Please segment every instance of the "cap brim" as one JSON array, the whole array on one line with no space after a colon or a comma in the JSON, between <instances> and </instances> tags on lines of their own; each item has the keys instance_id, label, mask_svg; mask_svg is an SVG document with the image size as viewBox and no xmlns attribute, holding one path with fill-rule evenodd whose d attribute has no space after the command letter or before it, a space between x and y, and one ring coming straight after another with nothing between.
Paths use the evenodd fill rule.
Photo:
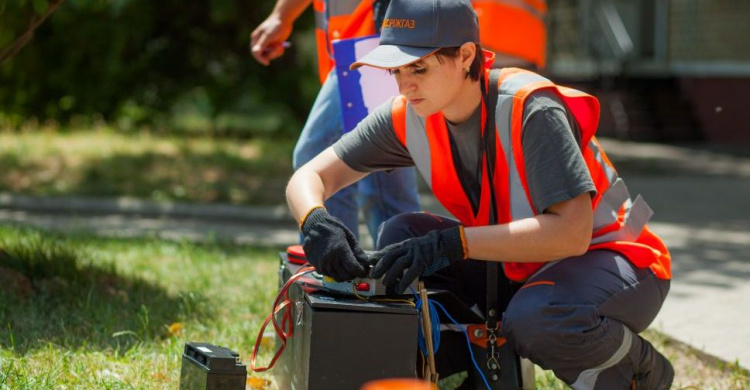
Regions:
<instances>
[{"instance_id":1,"label":"cap brim","mask_svg":"<svg viewBox=\"0 0 750 390\"><path fill-rule=\"evenodd\" d=\"M409 65L439 50L439 48L432 48L390 45L380 45L359 60L350 65L350 70L354 70L365 65L383 69L393 69Z\"/></svg>"}]
</instances>

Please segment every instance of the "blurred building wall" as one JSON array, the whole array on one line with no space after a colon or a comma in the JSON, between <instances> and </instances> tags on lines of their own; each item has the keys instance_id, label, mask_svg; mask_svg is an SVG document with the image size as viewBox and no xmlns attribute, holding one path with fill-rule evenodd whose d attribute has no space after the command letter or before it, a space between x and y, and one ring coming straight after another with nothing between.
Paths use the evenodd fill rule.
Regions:
<instances>
[{"instance_id":1,"label":"blurred building wall","mask_svg":"<svg viewBox=\"0 0 750 390\"><path fill-rule=\"evenodd\" d=\"M674 0L670 2L669 47L669 57L677 74L681 75L680 82L681 90L689 97L706 138L713 142L750 145L750 113L748 109L750 82L750 0Z\"/></svg>"},{"instance_id":2,"label":"blurred building wall","mask_svg":"<svg viewBox=\"0 0 750 390\"><path fill-rule=\"evenodd\" d=\"M750 1L746 0L671 0L669 10L669 58L673 61L715 62L745 62L744 66L750 66Z\"/></svg>"},{"instance_id":3,"label":"blurred building wall","mask_svg":"<svg viewBox=\"0 0 750 390\"><path fill-rule=\"evenodd\" d=\"M750 144L750 110L743 108L750 82L750 0L550 0L548 74L556 80L571 83L598 95L602 101L602 133L630 139L664 141L694 141L702 139L717 142Z\"/></svg>"}]
</instances>

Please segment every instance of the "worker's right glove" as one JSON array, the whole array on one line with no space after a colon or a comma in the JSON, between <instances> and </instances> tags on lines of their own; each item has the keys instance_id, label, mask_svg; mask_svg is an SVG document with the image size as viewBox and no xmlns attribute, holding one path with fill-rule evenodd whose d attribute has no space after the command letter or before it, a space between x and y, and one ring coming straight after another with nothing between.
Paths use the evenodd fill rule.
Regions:
<instances>
[{"instance_id":1,"label":"worker's right glove","mask_svg":"<svg viewBox=\"0 0 750 390\"><path fill-rule=\"evenodd\" d=\"M376 279L382 277L388 293L402 294L412 282L420 276L429 276L456 261L464 260L469 256L462 225L447 229L431 231L423 236L413 238L397 243L388 246L375 253L370 257L370 261L374 266L371 277Z\"/></svg>"},{"instance_id":2,"label":"worker's right glove","mask_svg":"<svg viewBox=\"0 0 750 390\"><path fill-rule=\"evenodd\" d=\"M303 248L308 262L313 265L319 273L331 277L337 281L344 281L367 276L369 271L368 258L359 245L353 233L338 219L332 216L322 207L318 207L311 210L302 221L301 228L304 237Z\"/></svg>"}]
</instances>

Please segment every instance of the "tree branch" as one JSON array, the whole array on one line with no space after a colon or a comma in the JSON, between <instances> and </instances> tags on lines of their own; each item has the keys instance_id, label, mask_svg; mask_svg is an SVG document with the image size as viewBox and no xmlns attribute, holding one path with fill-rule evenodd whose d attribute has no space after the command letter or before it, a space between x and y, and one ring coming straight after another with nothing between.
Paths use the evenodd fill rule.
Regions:
<instances>
[{"instance_id":1,"label":"tree branch","mask_svg":"<svg viewBox=\"0 0 750 390\"><path fill-rule=\"evenodd\" d=\"M35 16L31 21L25 32L20 36L11 44L0 52L0 66L15 55L17 53L29 42L33 39L35 30L66 0L53 0L49 5L43 15Z\"/></svg>"}]
</instances>

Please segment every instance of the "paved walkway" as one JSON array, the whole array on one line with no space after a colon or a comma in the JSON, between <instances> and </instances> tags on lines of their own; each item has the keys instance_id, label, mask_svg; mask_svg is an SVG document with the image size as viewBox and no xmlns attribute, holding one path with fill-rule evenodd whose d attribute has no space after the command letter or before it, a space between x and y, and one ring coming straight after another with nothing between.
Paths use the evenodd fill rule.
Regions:
<instances>
[{"instance_id":1,"label":"paved walkway","mask_svg":"<svg viewBox=\"0 0 750 390\"><path fill-rule=\"evenodd\" d=\"M741 151L730 153L709 148L691 148L604 140L603 144L625 179L632 194L641 193L656 212L651 227L665 239L674 256L672 290L653 327L673 338L729 362L739 361L743 367L750 368L750 269L750 153ZM197 240L217 239L246 244L251 243L285 245L297 240L296 226L283 205L263 208L210 205L158 204L128 199L38 198L0 194L0 223L18 223L65 231L84 230L106 235L119 236L157 235L168 238L185 238ZM429 194L422 197L423 208L435 212L444 212ZM365 245L371 246L371 240L365 238Z\"/></svg>"}]
</instances>

